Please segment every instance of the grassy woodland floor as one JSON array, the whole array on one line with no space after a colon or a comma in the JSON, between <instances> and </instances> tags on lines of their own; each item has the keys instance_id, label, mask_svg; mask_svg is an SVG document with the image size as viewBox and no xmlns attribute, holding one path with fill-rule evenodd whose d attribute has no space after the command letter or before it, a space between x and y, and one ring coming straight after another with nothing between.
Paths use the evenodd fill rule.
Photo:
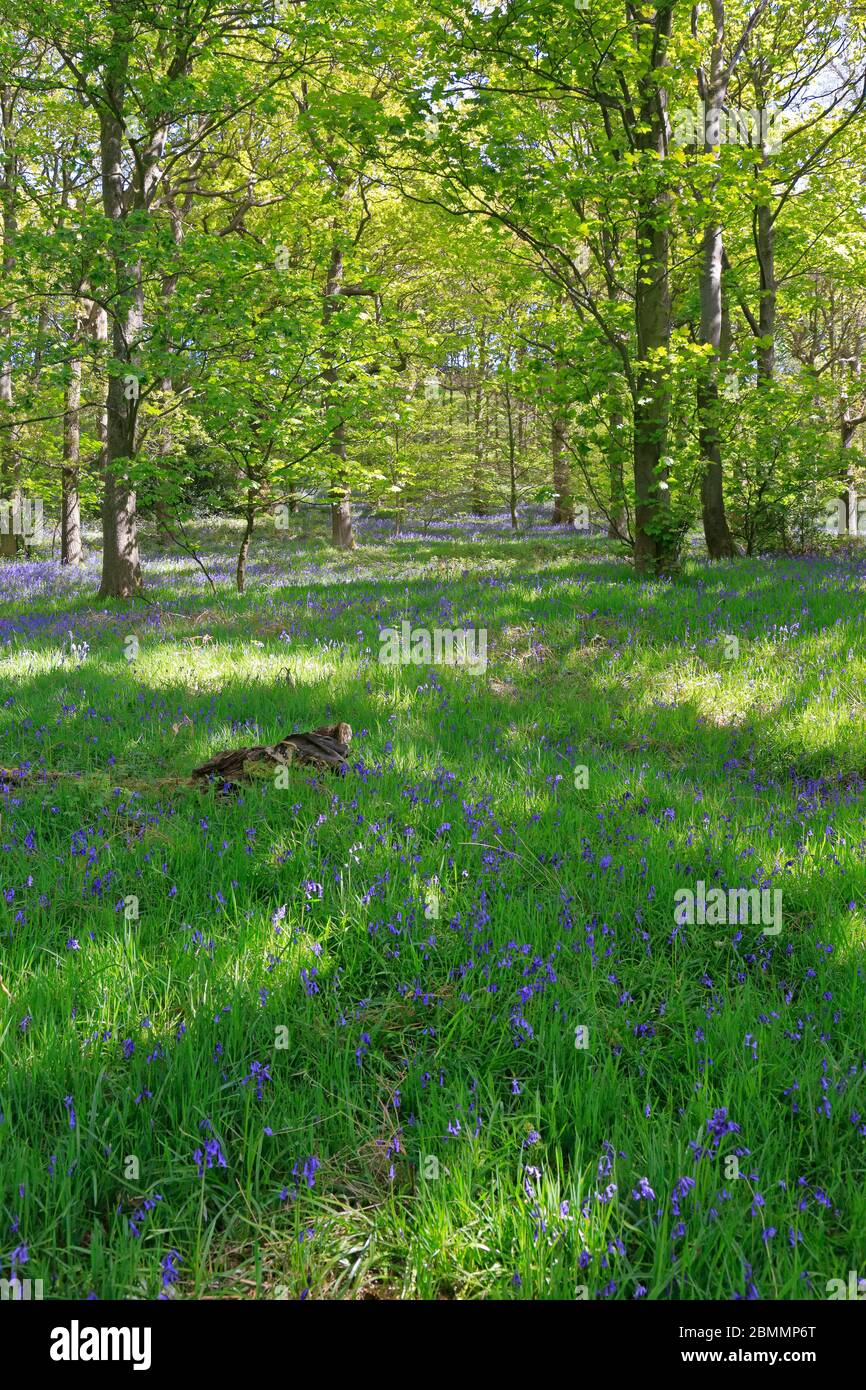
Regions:
<instances>
[{"instance_id":1,"label":"grassy woodland floor","mask_svg":"<svg viewBox=\"0 0 866 1390\"><path fill-rule=\"evenodd\" d=\"M93 569L74 577L45 562L3 568L0 610L0 764L39 771L0 784L0 970L12 998L0 993L0 1272L44 1279L46 1296L415 1298L588 1298L825 1297L827 1280L866 1273L866 1031L863 972L866 917L864 558L758 560L711 568L692 560L676 584L638 582L627 566L575 535L472 538L456 531L439 539L366 540L356 556L341 559L317 543L258 544L244 598L230 591L231 548L209 547L222 583L215 599L185 556L149 556L147 605L96 604ZM166 782L221 749L341 719L353 724L352 771L342 779L293 769L288 790L260 781L233 801ZM379 630L407 618L416 626L487 629L489 670L379 665ZM674 924L674 893L698 881L782 889L782 930ZM725 634L739 638L739 657L726 657Z\"/></svg>"}]
</instances>

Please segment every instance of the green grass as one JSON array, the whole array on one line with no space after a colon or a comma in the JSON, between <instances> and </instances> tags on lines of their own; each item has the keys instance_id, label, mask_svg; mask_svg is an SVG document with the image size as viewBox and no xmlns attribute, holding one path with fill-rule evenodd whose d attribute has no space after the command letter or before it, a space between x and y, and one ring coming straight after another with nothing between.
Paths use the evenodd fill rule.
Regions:
<instances>
[{"instance_id":1,"label":"green grass","mask_svg":"<svg viewBox=\"0 0 866 1390\"><path fill-rule=\"evenodd\" d=\"M0 797L0 972L12 999L0 992L0 1277L22 1243L47 1296L156 1297L165 1255L178 1251L175 1297L568 1298L576 1297L727 1298L753 1284L764 1298L825 1298L827 1280L866 1272L866 1015L862 974L866 901L864 561L843 558L688 565L677 583L643 583L604 550L572 538L375 542L342 559L310 542L266 549L242 599L223 584L214 598L184 558L151 559L147 606L95 603L92 571L68 584L51 565L6 566L0 617L0 764L32 768ZM229 800L172 782L215 751L341 718L354 726L353 770L343 779L293 769L288 790L261 781ZM700 879L732 886L770 885L783 891L783 931L769 938L756 925L674 928L674 893ZM415 625L487 629L489 670L381 666L378 631L407 617ZM709 1154L707 1120L722 1107L736 1126ZM211 1137L226 1159L199 1176L193 1154ZM129 634L141 644L134 663L123 652ZM726 657L725 634L739 638L739 656ZM574 767L588 768L588 787L576 789ZM631 1195L645 1176L655 1199Z\"/></svg>"}]
</instances>

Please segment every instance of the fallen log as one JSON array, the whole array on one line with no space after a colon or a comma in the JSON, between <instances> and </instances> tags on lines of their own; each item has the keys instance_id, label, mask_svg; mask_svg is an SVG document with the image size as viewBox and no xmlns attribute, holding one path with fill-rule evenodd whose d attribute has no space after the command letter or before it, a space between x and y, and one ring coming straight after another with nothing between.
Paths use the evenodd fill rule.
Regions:
<instances>
[{"instance_id":1,"label":"fallen log","mask_svg":"<svg viewBox=\"0 0 866 1390\"><path fill-rule=\"evenodd\" d=\"M191 778L198 781L218 779L223 783L262 775L271 776L279 768L296 764L343 772L347 771L349 747L352 736L351 726L343 721L333 726L320 727L313 731L290 735L273 745L244 747L219 753L192 771Z\"/></svg>"},{"instance_id":2,"label":"fallen log","mask_svg":"<svg viewBox=\"0 0 866 1390\"><path fill-rule=\"evenodd\" d=\"M273 745L252 746L220 752L185 777L158 778L151 782L119 776L109 779L104 771L85 773L62 771L33 766L21 768L0 768L0 781L51 780L70 778L82 785L119 785L137 790L161 787L199 786L212 780L218 780L221 786L234 786L238 780L273 775L277 769L295 764L344 773L347 769L352 730L347 722L290 735Z\"/></svg>"}]
</instances>

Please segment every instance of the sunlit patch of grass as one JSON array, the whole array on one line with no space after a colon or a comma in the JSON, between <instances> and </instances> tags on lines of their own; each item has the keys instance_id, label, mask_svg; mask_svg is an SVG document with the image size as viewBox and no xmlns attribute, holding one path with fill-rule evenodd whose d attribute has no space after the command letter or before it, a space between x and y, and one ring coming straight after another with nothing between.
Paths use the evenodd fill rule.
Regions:
<instances>
[{"instance_id":1,"label":"sunlit patch of grass","mask_svg":"<svg viewBox=\"0 0 866 1390\"><path fill-rule=\"evenodd\" d=\"M92 605L85 583L35 597L31 611L71 625L90 647L79 662L59 629L17 635L0 649L0 766L32 761L59 776L9 785L0 822L2 974L13 1000L0 993L2 1196L29 1247L31 1277L54 1278L58 1294L153 1297L167 1249L182 1255L180 1295L358 1297L574 1297L577 1286L607 1297L726 1297L741 1288L747 1260L763 1294L822 1296L821 1281L850 1268L850 1235L866 1225L863 1141L849 1115L866 1111L862 998L866 747L858 723L866 669L853 602L862 578L839 561L744 561L710 568L689 562L679 582L643 583L605 549L567 537L382 541L337 558L318 543L263 543L247 594L210 596L188 559L156 558L152 610ZM352 771L344 779L295 768L285 789L265 779L224 800L183 783L188 770L220 748L260 742L341 717L353 724ZM754 924L674 928L674 892L701 879L745 886L769 881L783 893L782 933L767 939ZM488 671L379 664L378 630L405 617L429 628L470 622L488 630ZM694 1159L720 1106L738 1127L712 1156ZM226 1159L199 1178L192 1153L215 1136ZM127 1221L144 1195L162 1197L135 1238ZM740 1146L747 1180L726 1180L722 1160ZM208 535L207 556L229 576L232 554ZM684 1174L696 1178L678 1219L674 1186ZM643 1176L656 1194L652 1203L631 1196ZM128 633L140 637L136 661L123 656ZM725 659L724 634L739 638L739 656ZM797 1209L800 1176L810 1193L806 1212Z\"/></svg>"}]
</instances>

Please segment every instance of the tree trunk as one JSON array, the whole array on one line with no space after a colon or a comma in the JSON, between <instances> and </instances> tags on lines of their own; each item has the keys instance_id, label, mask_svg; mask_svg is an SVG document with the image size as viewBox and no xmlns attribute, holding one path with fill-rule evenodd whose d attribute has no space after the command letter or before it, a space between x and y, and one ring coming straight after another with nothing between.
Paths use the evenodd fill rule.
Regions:
<instances>
[{"instance_id":1,"label":"tree trunk","mask_svg":"<svg viewBox=\"0 0 866 1390\"><path fill-rule=\"evenodd\" d=\"M483 408L486 367L486 323L482 321L479 328L480 335L479 339L477 371L474 398L474 452L472 482L472 497L471 506L473 515L481 516L485 514L483 483L484 474L485 442L483 430Z\"/></svg>"},{"instance_id":2,"label":"tree trunk","mask_svg":"<svg viewBox=\"0 0 866 1390\"><path fill-rule=\"evenodd\" d=\"M247 504L245 516L245 527L239 551L236 570L236 585L239 593L243 593L245 589L245 580L247 560L255 521L255 502L252 487L248 491Z\"/></svg>"},{"instance_id":3,"label":"tree trunk","mask_svg":"<svg viewBox=\"0 0 866 1390\"><path fill-rule=\"evenodd\" d=\"M331 499L332 543L337 549L350 550L355 549L352 519L351 498L347 475L346 463L345 420L339 419L331 429L330 450L332 458ZM326 332L338 305L344 274L343 253L341 247L335 242L332 249L324 300L323 317ZM322 375L330 388L326 404L332 409L337 407L336 390L339 380L339 370L336 364L336 350L332 343L326 341L326 349L331 363Z\"/></svg>"},{"instance_id":4,"label":"tree trunk","mask_svg":"<svg viewBox=\"0 0 866 1390\"><path fill-rule=\"evenodd\" d=\"M670 339L670 305L668 275L669 239L667 227L668 199L661 189L645 191L640 195L637 224L638 268L635 291L635 316L638 356L635 378L634 415L635 565L638 572L666 573L675 562L675 550L670 532L669 517L668 470L663 461L666 450L669 409L668 363L666 357Z\"/></svg>"},{"instance_id":5,"label":"tree trunk","mask_svg":"<svg viewBox=\"0 0 866 1390\"><path fill-rule=\"evenodd\" d=\"M13 424L12 302L5 302L0 305L0 428L0 501L6 504L0 517L0 555L13 559L18 554L21 507L20 476L17 431ZM17 225L17 178L18 166L15 142L15 95L8 85L0 89L0 119L2 123L3 153L0 192L3 220L2 264L3 280L7 284L14 268ZM4 293L0 298L8 300Z\"/></svg>"},{"instance_id":6,"label":"tree trunk","mask_svg":"<svg viewBox=\"0 0 866 1390\"><path fill-rule=\"evenodd\" d=\"M866 416L854 414L850 403L849 384L845 384L841 404L841 445L843 464L840 473L842 487L841 496L840 521L844 516L844 532L852 536L858 535L858 499L856 489L856 476L854 467L849 461L857 430L866 420ZM858 357L845 363L852 381L859 381L861 374L861 363Z\"/></svg>"},{"instance_id":7,"label":"tree trunk","mask_svg":"<svg viewBox=\"0 0 866 1390\"><path fill-rule=\"evenodd\" d=\"M92 305L90 310L93 338L97 346L98 371L102 388L102 400L96 414L96 433L100 446L97 461L97 468L100 476L104 478L108 454L108 419L107 396L107 378L105 367L108 339L108 317L105 309L97 305Z\"/></svg>"},{"instance_id":8,"label":"tree trunk","mask_svg":"<svg viewBox=\"0 0 866 1390\"><path fill-rule=\"evenodd\" d=\"M759 328L762 345L758 347L758 380L772 381L775 373L775 336L777 297L777 287L775 275L775 227L770 206L761 203L756 210L756 247L759 265L760 285Z\"/></svg>"},{"instance_id":9,"label":"tree trunk","mask_svg":"<svg viewBox=\"0 0 866 1390\"><path fill-rule=\"evenodd\" d=\"M514 531L518 528L517 503L516 456L516 440L510 386L506 383L504 390L504 397L506 412L509 470L509 503L511 526Z\"/></svg>"},{"instance_id":10,"label":"tree trunk","mask_svg":"<svg viewBox=\"0 0 866 1390\"><path fill-rule=\"evenodd\" d=\"M566 419L558 410L554 416L551 428L551 450L554 496L552 524L569 524L574 522L574 511L571 493L571 481L566 449L567 431Z\"/></svg>"},{"instance_id":11,"label":"tree trunk","mask_svg":"<svg viewBox=\"0 0 866 1390\"><path fill-rule=\"evenodd\" d=\"M624 416L620 379L614 374L609 388L607 405L608 425L607 457L609 488L608 511L608 538L626 541L630 532L625 480ZM602 228L601 246L602 250L602 263L608 300L612 306L617 305L623 297L618 280L616 263L619 247L619 235L612 227Z\"/></svg>"},{"instance_id":12,"label":"tree trunk","mask_svg":"<svg viewBox=\"0 0 866 1390\"><path fill-rule=\"evenodd\" d=\"M638 195L636 226L637 273L635 283L635 321L638 359L635 370L633 404L634 439L635 529L634 561L637 571L664 574L676 565L676 543L671 529L666 452L670 399L668 355L671 331L671 314L669 272L669 239L670 195L666 183L666 94L659 88L658 71L651 71L642 79L637 146L643 157L642 185ZM656 69L665 66L672 21L672 5L659 6L651 22Z\"/></svg>"},{"instance_id":13,"label":"tree trunk","mask_svg":"<svg viewBox=\"0 0 866 1390\"><path fill-rule=\"evenodd\" d=\"M700 282L700 342L711 349L709 356L700 364L696 386L696 399L699 439L703 468L701 480L702 519L708 553L711 559L730 558L735 552L725 512L721 447L719 428L719 365L723 320L722 278L723 252L722 228L713 208L704 228L702 264ZM730 71L724 54L725 0L712 0L711 8L714 24L714 36L708 82L702 69L699 75L699 94L706 106L704 136L707 158L718 161L722 113L726 102ZM711 185L708 197L715 201L718 171Z\"/></svg>"},{"instance_id":14,"label":"tree trunk","mask_svg":"<svg viewBox=\"0 0 866 1390\"><path fill-rule=\"evenodd\" d=\"M627 525L628 521L626 503L624 470L625 452L622 442L624 426L624 416L616 395L611 394L608 411L608 441L609 509L608 537L614 539L625 539L627 534Z\"/></svg>"},{"instance_id":15,"label":"tree trunk","mask_svg":"<svg viewBox=\"0 0 866 1390\"><path fill-rule=\"evenodd\" d=\"M840 515L840 520L844 519L844 533L855 537L858 533L858 498L853 479L849 475L847 479L843 477L843 484L840 499L841 504ZM843 421L841 433L841 442L843 452L851 449L856 432L856 428Z\"/></svg>"},{"instance_id":16,"label":"tree trunk","mask_svg":"<svg viewBox=\"0 0 866 1390\"><path fill-rule=\"evenodd\" d=\"M158 541L161 546L171 538L170 510L167 499L171 494L171 487L166 488L164 480L170 477L171 461L174 441L169 406L174 390L173 376L168 371L161 380L163 418L159 429L158 454L165 463L160 463L160 470L154 484L154 512L157 524ZM161 305L166 324L163 350L173 357L173 351L169 346L168 331L168 315L171 301L177 289L178 277L176 270L163 276L161 291ZM172 201L169 209L173 244L177 250L181 247L183 240L183 225L181 213ZM183 212L189 213L194 196L191 190L186 195Z\"/></svg>"},{"instance_id":17,"label":"tree trunk","mask_svg":"<svg viewBox=\"0 0 866 1390\"><path fill-rule=\"evenodd\" d=\"M711 559L731 558L735 552L727 521L724 502L722 457L719 430L719 395L718 378L722 323L722 231L719 225L708 225L704 232L704 252L700 289L701 311L700 338L712 351L711 357L700 365L696 391L699 437L703 469L701 480L702 517L707 550Z\"/></svg>"},{"instance_id":18,"label":"tree trunk","mask_svg":"<svg viewBox=\"0 0 866 1390\"><path fill-rule=\"evenodd\" d=\"M80 342L82 326L80 310L76 303L70 345L70 360L67 373L64 405L61 516L61 563L69 565L79 564L82 559L82 550L79 495L80 415L82 365L80 351Z\"/></svg>"},{"instance_id":19,"label":"tree trunk","mask_svg":"<svg viewBox=\"0 0 866 1390\"><path fill-rule=\"evenodd\" d=\"M121 375L115 372L109 376L107 399L108 426L102 513L103 553L99 597L128 598L139 594L141 587L135 492L129 481L127 466L134 456L139 379L134 369L138 359L138 342L143 326L143 295L141 262L139 257L128 258L119 244L113 253L112 356L129 369ZM106 61L104 103L100 117L100 145L103 212L116 225L124 220L123 115L129 54L127 38L117 29Z\"/></svg>"}]
</instances>

